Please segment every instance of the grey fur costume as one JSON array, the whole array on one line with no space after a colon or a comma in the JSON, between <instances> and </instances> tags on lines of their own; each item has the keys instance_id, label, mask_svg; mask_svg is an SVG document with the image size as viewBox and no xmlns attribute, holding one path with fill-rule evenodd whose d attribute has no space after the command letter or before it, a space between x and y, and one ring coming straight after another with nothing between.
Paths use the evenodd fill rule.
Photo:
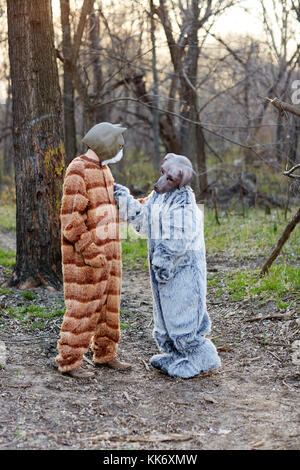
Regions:
<instances>
[{"instance_id":1,"label":"grey fur costume","mask_svg":"<svg viewBox=\"0 0 300 470\"><path fill-rule=\"evenodd\" d=\"M190 378L200 373L218 368L221 364L215 347L211 341L204 337L211 329L211 322L206 309L206 269L205 248L203 232L203 216L196 203L194 194L189 185L163 194L159 194L153 191L143 204L133 198L127 188L115 183L114 190L114 195L119 208L119 216L121 220L126 220L133 225L136 231L148 237L149 262L154 304L154 328L153 335L162 353L153 356L150 362L156 368L173 377Z\"/></svg>"}]
</instances>

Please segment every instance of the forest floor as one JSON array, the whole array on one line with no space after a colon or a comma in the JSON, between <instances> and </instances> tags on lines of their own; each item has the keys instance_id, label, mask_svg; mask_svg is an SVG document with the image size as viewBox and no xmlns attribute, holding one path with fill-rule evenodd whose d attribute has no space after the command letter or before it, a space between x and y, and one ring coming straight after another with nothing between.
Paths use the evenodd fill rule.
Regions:
<instances>
[{"instance_id":1,"label":"forest floor","mask_svg":"<svg viewBox=\"0 0 300 470\"><path fill-rule=\"evenodd\" d=\"M259 298L233 301L228 294L216 295L217 285L208 283L207 305L212 321L211 337L219 351L223 367L214 375L187 380L171 378L158 372L149 365L149 358L158 351L152 336L152 297L148 271L143 265L132 267L124 265L121 307L121 340L119 346L119 358L132 363L132 370L123 372L102 368L94 369L89 353L84 362L85 367L96 372L93 378L77 380L60 374L55 366L56 346L62 319L63 292L37 288L26 294L20 290L2 288L0 295L0 436L0 449L65 450L73 449L216 450L261 449L276 450L294 450L300 448L299 405L299 350L295 349L299 324L294 296L283 314L273 298L263 302ZM241 266L241 262L223 252L219 255L207 255L208 276L217 274L219 280ZM13 249L13 232L6 230L0 236L2 248ZM34 307L45 307L42 329L38 328ZM243 260L243 270L261 264L261 260L253 258ZM0 267L0 286L8 277L7 270ZM48 310L59 314L47 318ZM27 323L23 322L27 304Z\"/></svg>"}]
</instances>

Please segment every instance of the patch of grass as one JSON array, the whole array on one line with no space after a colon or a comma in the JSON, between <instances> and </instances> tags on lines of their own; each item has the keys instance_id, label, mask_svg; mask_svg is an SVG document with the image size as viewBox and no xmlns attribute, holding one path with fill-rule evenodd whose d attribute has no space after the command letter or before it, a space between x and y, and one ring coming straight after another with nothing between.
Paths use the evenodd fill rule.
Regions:
<instances>
[{"instance_id":1,"label":"patch of grass","mask_svg":"<svg viewBox=\"0 0 300 470\"><path fill-rule=\"evenodd\" d=\"M26 291L21 294L21 295L23 299L28 300L34 300L37 296L37 294L33 292L30 291Z\"/></svg>"},{"instance_id":2,"label":"patch of grass","mask_svg":"<svg viewBox=\"0 0 300 470\"><path fill-rule=\"evenodd\" d=\"M270 214L266 215L263 210L255 209L250 209L246 211L245 217L235 214L221 213L219 217L220 225L216 223L214 211L205 207L204 226L204 232L207 252L212 255L221 253L226 256L230 256L237 259L261 257L266 258L275 246L277 242L288 222L284 217L283 212L279 210L273 210ZM283 259L293 261L300 253L300 238L299 234L300 228L298 225L293 231L289 239L284 246L277 260ZM292 209L291 214L295 214L295 209ZM290 220L291 215L287 216Z\"/></svg>"},{"instance_id":3,"label":"patch of grass","mask_svg":"<svg viewBox=\"0 0 300 470\"><path fill-rule=\"evenodd\" d=\"M11 250L6 250L0 249L0 265L4 266L3 267L11 269L15 264L16 260L16 255L15 251Z\"/></svg>"},{"instance_id":4,"label":"patch of grass","mask_svg":"<svg viewBox=\"0 0 300 470\"><path fill-rule=\"evenodd\" d=\"M299 293L300 279L300 269L294 266L282 265L281 264L272 266L268 275L261 277L258 270L236 271L232 273L227 273L225 277L225 289L230 295L232 301L236 301L248 299L254 299L255 297L259 297L265 300L272 299L276 300L277 307L281 309L287 309L291 302L286 301L287 296L292 297Z\"/></svg>"},{"instance_id":5,"label":"patch of grass","mask_svg":"<svg viewBox=\"0 0 300 470\"><path fill-rule=\"evenodd\" d=\"M142 238L138 238L134 239L128 237L128 238L122 241L122 259L124 263L129 265L132 267L142 266L147 267L148 265L148 255L147 240Z\"/></svg>"},{"instance_id":6,"label":"patch of grass","mask_svg":"<svg viewBox=\"0 0 300 470\"><path fill-rule=\"evenodd\" d=\"M127 319L129 315L131 314L121 309L120 310L120 328L121 330L125 330L129 328L131 326L123 319Z\"/></svg>"},{"instance_id":7,"label":"patch of grass","mask_svg":"<svg viewBox=\"0 0 300 470\"><path fill-rule=\"evenodd\" d=\"M0 291L1 294L4 295L9 295L13 293L13 290L9 289L1 288Z\"/></svg>"},{"instance_id":8,"label":"patch of grass","mask_svg":"<svg viewBox=\"0 0 300 470\"><path fill-rule=\"evenodd\" d=\"M5 206L0 206L0 227L9 230L16 231L16 209L15 205L3 205Z\"/></svg>"},{"instance_id":9,"label":"patch of grass","mask_svg":"<svg viewBox=\"0 0 300 470\"><path fill-rule=\"evenodd\" d=\"M54 319L55 318L64 316L65 310L60 308L54 308L48 309L42 306L32 304L32 305L10 308L8 309L8 313L13 317L22 322L29 325L33 328L37 328L42 329L45 325L45 321Z\"/></svg>"}]
</instances>

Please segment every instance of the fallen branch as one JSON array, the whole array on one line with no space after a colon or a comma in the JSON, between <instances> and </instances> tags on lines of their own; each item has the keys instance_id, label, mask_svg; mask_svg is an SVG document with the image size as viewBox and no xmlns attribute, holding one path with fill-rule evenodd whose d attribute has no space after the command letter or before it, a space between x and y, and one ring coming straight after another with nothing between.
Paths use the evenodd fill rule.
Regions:
<instances>
[{"instance_id":1,"label":"fallen branch","mask_svg":"<svg viewBox=\"0 0 300 470\"><path fill-rule=\"evenodd\" d=\"M283 246L288 239L291 233L299 222L300 222L300 207L292 219L288 224L285 229L282 235L278 241L276 246L270 256L264 264L261 271L261 275L265 274L269 272L269 269L274 261L278 256Z\"/></svg>"},{"instance_id":2,"label":"fallen branch","mask_svg":"<svg viewBox=\"0 0 300 470\"><path fill-rule=\"evenodd\" d=\"M150 371L150 369L147 363L142 359L140 359L147 371Z\"/></svg>"},{"instance_id":3,"label":"fallen branch","mask_svg":"<svg viewBox=\"0 0 300 470\"><path fill-rule=\"evenodd\" d=\"M104 441L109 440L107 441L124 442L152 442L152 443L173 441L180 442L190 440L196 438L198 441L198 437L196 434L184 433L157 434L141 435L118 436L112 435L107 432L102 433L104 434L99 434L94 436L88 437L87 440L96 441Z\"/></svg>"},{"instance_id":4,"label":"fallen branch","mask_svg":"<svg viewBox=\"0 0 300 470\"><path fill-rule=\"evenodd\" d=\"M259 316L246 319L245 322L251 322L269 320L286 320L291 318L291 315L289 314L273 314L271 315L263 316Z\"/></svg>"},{"instance_id":5,"label":"fallen branch","mask_svg":"<svg viewBox=\"0 0 300 470\"><path fill-rule=\"evenodd\" d=\"M263 346L267 346L282 347L288 348L292 349L292 346L289 344L283 343L269 342L262 340L259 339L258 342L260 344Z\"/></svg>"},{"instance_id":6,"label":"fallen branch","mask_svg":"<svg viewBox=\"0 0 300 470\"><path fill-rule=\"evenodd\" d=\"M94 367L94 363L88 358L84 355L83 356L83 360L84 360L91 365L93 365Z\"/></svg>"},{"instance_id":7,"label":"fallen branch","mask_svg":"<svg viewBox=\"0 0 300 470\"><path fill-rule=\"evenodd\" d=\"M134 403L127 392L125 390L123 393L124 396L130 404L134 404Z\"/></svg>"}]
</instances>

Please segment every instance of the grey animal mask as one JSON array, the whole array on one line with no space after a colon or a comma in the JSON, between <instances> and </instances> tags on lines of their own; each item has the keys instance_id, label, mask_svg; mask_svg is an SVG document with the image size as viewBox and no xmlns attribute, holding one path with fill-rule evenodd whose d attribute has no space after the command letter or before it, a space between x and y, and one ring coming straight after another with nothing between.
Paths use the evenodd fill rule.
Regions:
<instances>
[{"instance_id":1,"label":"grey animal mask","mask_svg":"<svg viewBox=\"0 0 300 470\"><path fill-rule=\"evenodd\" d=\"M96 153L99 158L100 162L102 162L117 156L124 145L124 139L122 134L125 132L126 128L122 127L118 124L112 124L107 122L103 122L95 125L89 130L82 140L83 144L84 143Z\"/></svg>"},{"instance_id":2,"label":"grey animal mask","mask_svg":"<svg viewBox=\"0 0 300 470\"><path fill-rule=\"evenodd\" d=\"M161 165L161 171L162 175L154 186L155 191L161 194L171 191L176 188L180 189L184 186L190 183L194 175L196 174L189 159L183 155L179 155L172 153L168 153L164 158Z\"/></svg>"}]
</instances>

